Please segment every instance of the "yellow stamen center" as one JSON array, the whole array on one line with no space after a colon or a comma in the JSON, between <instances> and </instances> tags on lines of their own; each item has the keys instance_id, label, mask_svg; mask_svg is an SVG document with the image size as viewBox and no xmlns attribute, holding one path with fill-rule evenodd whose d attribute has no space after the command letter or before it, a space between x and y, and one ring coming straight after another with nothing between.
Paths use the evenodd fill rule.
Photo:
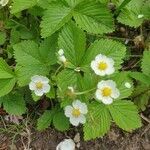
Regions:
<instances>
[{"instance_id":1,"label":"yellow stamen center","mask_svg":"<svg viewBox=\"0 0 150 150\"><path fill-rule=\"evenodd\" d=\"M42 89L43 87L43 83L41 82L37 82L36 85L37 90L38 89Z\"/></svg>"},{"instance_id":2,"label":"yellow stamen center","mask_svg":"<svg viewBox=\"0 0 150 150\"><path fill-rule=\"evenodd\" d=\"M102 95L105 96L111 96L112 92L112 89L108 87L106 87L102 89Z\"/></svg>"},{"instance_id":3,"label":"yellow stamen center","mask_svg":"<svg viewBox=\"0 0 150 150\"><path fill-rule=\"evenodd\" d=\"M82 114L81 113L79 109L75 109L75 107L72 112L72 114L74 117L78 117Z\"/></svg>"},{"instance_id":4,"label":"yellow stamen center","mask_svg":"<svg viewBox=\"0 0 150 150\"><path fill-rule=\"evenodd\" d=\"M106 70L108 66L107 65L105 62L100 62L98 66L99 70Z\"/></svg>"}]
</instances>

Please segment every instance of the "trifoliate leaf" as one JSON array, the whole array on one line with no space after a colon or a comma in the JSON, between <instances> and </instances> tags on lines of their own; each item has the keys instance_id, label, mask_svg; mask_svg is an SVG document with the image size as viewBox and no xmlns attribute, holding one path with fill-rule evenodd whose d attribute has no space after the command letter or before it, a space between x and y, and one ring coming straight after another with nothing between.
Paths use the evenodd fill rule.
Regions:
<instances>
[{"instance_id":1,"label":"trifoliate leaf","mask_svg":"<svg viewBox=\"0 0 150 150\"><path fill-rule=\"evenodd\" d=\"M150 76L150 66L149 68L150 60L150 51L144 51L144 53L142 61L142 70L145 75Z\"/></svg>"},{"instance_id":2,"label":"trifoliate leaf","mask_svg":"<svg viewBox=\"0 0 150 150\"><path fill-rule=\"evenodd\" d=\"M48 10L46 10L42 19L41 26L42 29L41 32L42 37L47 37L51 35L58 30L67 22L71 19L72 15L72 10L70 8L63 5L57 2L57 4L51 4L48 8Z\"/></svg>"},{"instance_id":3,"label":"trifoliate leaf","mask_svg":"<svg viewBox=\"0 0 150 150\"><path fill-rule=\"evenodd\" d=\"M138 112L137 108L131 101L123 100L117 100L115 101L108 107L112 117L116 124L121 128L126 131L131 131L137 128L141 127L141 120L138 114Z\"/></svg>"},{"instance_id":4,"label":"trifoliate leaf","mask_svg":"<svg viewBox=\"0 0 150 150\"><path fill-rule=\"evenodd\" d=\"M143 21L144 18L143 17L141 18L138 16L142 14L142 12L143 0L131 0L121 11L120 15L118 16L117 20L123 24L128 25L132 27L137 27L141 25Z\"/></svg>"},{"instance_id":5,"label":"trifoliate leaf","mask_svg":"<svg viewBox=\"0 0 150 150\"><path fill-rule=\"evenodd\" d=\"M111 120L109 112L107 108L107 106L106 108L103 104L96 102L91 103L88 107L88 113L86 117L86 123L84 125L84 139L86 140L95 139L96 137L100 137L105 135L108 131L110 128L110 122Z\"/></svg>"},{"instance_id":6,"label":"trifoliate leaf","mask_svg":"<svg viewBox=\"0 0 150 150\"><path fill-rule=\"evenodd\" d=\"M78 67L78 66L81 62L82 57L84 56L86 40L85 35L85 33L74 25L73 23L68 23L70 24L65 25L60 34L59 39L59 48L64 50L64 54L67 60L68 61L72 63L74 65Z\"/></svg>"},{"instance_id":7,"label":"trifoliate leaf","mask_svg":"<svg viewBox=\"0 0 150 150\"><path fill-rule=\"evenodd\" d=\"M38 120L37 124L37 128L39 131L43 130L47 128L51 125L54 113L52 110L46 110Z\"/></svg>"},{"instance_id":8,"label":"trifoliate leaf","mask_svg":"<svg viewBox=\"0 0 150 150\"><path fill-rule=\"evenodd\" d=\"M14 115L21 115L25 113L26 112L26 108L24 99L22 95L16 93L14 94L10 93L10 94L3 97L2 96L3 102L3 106L7 113Z\"/></svg>"},{"instance_id":9,"label":"trifoliate leaf","mask_svg":"<svg viewBox=\"0 0 150 150\"><path fill-rule=\"evenodd\" d=\"M96 34L100 34L112 32L114 30L114 26L113 19L111 14L107 8L107 6L98 2L89 0L86 0L77 5L74 10L73 16L75 20L77 25L84 30L85 30L89 33Z\"/></svg>"},{"instance_id":10,"label":"trifoliate leaf","mask_svg":"<svg viewBox=\"0 0 150 150\"><path fill-rule=\"evenodd\" d=\"M107 39L101 39L96 41L90 46L86 52L85 57L84 55L82 66L87 67L89 68L90 66L91 61L95 59L96 55L100 54L105 55L108 57L112 58L114 60L115 64L114 63L115 69L116 71L121 68L121 64L123 61L122 59L125 57L126 47L122 44L119 42Z\"/></svg>"},{"instance_id":11,"label":"trifoliate leaf","mask_svg":"<svg viewBox=\"0 0 150 150\"><path fill-rule=\"evenodd\" d=\"M12 9L11 7L11 12L12 14L17 13L21 11L32 7L36 5L38 0L13 0Z\"/></svg>"},{"instance_id":12,"label":"trifoliate leaf","mask_svg":"<svg viewBox=\"0 0 150 150\"><path fill-rule=\"evenodd\" d=\"M53 124L56 129L60 131L64 131L69 129L69 123L70 125L69 120L66 116L65 116L63 111L59 112L58 112L54 115L53 120Z\"/></svg>"}]
</instances>

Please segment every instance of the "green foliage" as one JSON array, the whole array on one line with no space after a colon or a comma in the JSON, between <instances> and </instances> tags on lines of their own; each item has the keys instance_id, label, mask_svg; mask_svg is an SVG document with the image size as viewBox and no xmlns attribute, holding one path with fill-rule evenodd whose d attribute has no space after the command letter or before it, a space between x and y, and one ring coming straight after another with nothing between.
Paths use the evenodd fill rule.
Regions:
<instances>
[{"instance_id":1,"label":"green foliage","mask_svg":"<svg viewBox=\"0 0 150 150\"><path fill-rule=\"evenodd\" d=\"M123 99L129 97L132 93L133 89L133 85L132 81L129 77L128 72L123 72L119 73L115 75L113 75L115 76L111 78L116 82L117 86L118 90L119 88L120 94L119 99ZM131 88L127 88L125 85L125 83L129 83L131 86Z\"/></svg>"},{"instance_id":2,"label":"green foliage","mask_svg":"<svg viewBox=\"0 0 150 150\"><path fill-rule=\"evenodd\" d=\"M137 28L135 30L139 32L139 27L145 20L149 20L150 16L149 10L150 6L149 0L111 0L111 2L108 0L12 0L12 8L8 9L11 2L3 8L0 9L0 72L0 106L8 113L14 115L21 115L27 112L26 104L31 107L41 106L45 105L45 100L50 102L48 109L40 116L37 122L37 129L41 131L52 125L59 131L64 131L69 130L71 120L66 117L66 106L72 105L73 101L78 100L87 105L88 112L85 116L86 122L82 119L84 135L84 139L88 140L104 136L110 129L112 121L125 131L131 131L141 126L141 120L138 114L138 109L143 112L149 103L150 89L150 51L147 49L144 50L143 57L141 57L142 47L135 51L131 48L130 43L126 44L121 40L125 37L124 33L118 33L120 25L117 22L117 20L124 25ZM110 60L113 58L115 71L112 75L101 76L96 74L91 67L91 63L98 54L104 55ZM114 101L110 104L105 104L102 97L110 93L109 89L100 89L99 93L95 93L97 90L97 84L103 80L113 80L116 84L117 91L110 82L111 93L108 97ZM127 66L133 64L125 58L126 53L132 55L127 58L136 57L135 61L137 61L136 66ZM109 69L113 62L103 60L103 67ZM95 68L100 71L107 71L100 68L100 62L96 62ZM129 37L132 42L132 35L130 38L130 34L133 30L125 27ZM109 10L113 2L116 6L116 10ZM125 71L123 66L131 67L129 71ZM37 92L43 91L43 95L38 96ZM36 75L35 80L31 82L31 78ZM101 98L97 98L97 94L101 94ZM40 75L48 78L38 78ZM144 25L144 33L145 34L146 27ZM138 51L138 57L134 54ZM73 118L73 112L69 115ZM66 61L61 60L62 56ZM48 92L49 85L51 87ZM141 67L138 63L141 62ZM116 92L119 91L120 95ZM115 37L117 35L120 37ZM148 41L148 39L143 40Z\"/></svg>"},{"instance_id":3,"label":"green foliage","mask_svg":"<svg viewBox=\"0 0 150 150\"><path fill-rule=\"evenodd\" d=\"M54 117L53 118L53 124L56 129L60 131L64 131L69 129L69 123L70 125L68 118L65 116L63 111L55 113Z\"/></svg>"},{"instance_id":4,"label":"green foliage","mask_svg":"<svg viewBox=\"0 0 150 150\"><path fill-rule=\"evenodd\" d=\"M41 32L43 37L47 37L51 35L58 30L67 22L71 19L72 15L72 10L70 8L66 7L59 3L60 4L52 4L50 5L48 10L46 10L43 17L43 21L41 23L41 28L42 28Z\"/></svg>"},{"instance_id":5,"label":"green foliage","mask_svg":"<svg viewBox=\"0 0 150 150\"><path fill-rule=\"evenodd\" d=\"M113 22L112 16L109 11L110 10L107 10L106 6L98 2L87 0L74 1L68 0L66 2L70 5L68 6L64 5L64 3L59 2L55 3L51 3L51 4L45 12L43 17L43 21L41 23L42 33L42 37L47 37L51 35L58 30L68 22L72 17L74 18L77 25L81 28L85 30L90 33L99 34L107 33L112 32L114 27ZM101 11L98 10L102 9L101 10Z\"/></svg>"},{"instance_id":6,"label":"green foliage","mask_svg":"<svg viewBox=\"0 0 150 150\"><path fill-rule=\"evenodd\" d=\"M43 130L47 128L51 125L53 117L54 112L51 110L46 110L40 117L37 122L37 128L39 131Z\"/></svg>"},{"instance_id":7,"label":"green foliage","mask_svg":"<svg viewBox=\"0 0 150 150\"><path fill-rule=\"evenodd\" d=\"M87 118L87 122L84 125L84 139L87 140L93 139L97 137L100 137L107 133L109 131L110 127L111 120L109 112L107 108L102 104L96 103L98 102L94 102L90 104L88 108L89 110Z\"/></svg>"},{"instance_id":8,"label":"green foliage","mask_svg":"<svg viewBox=\"0 0 150 150\"><path fill-rule=\"evenodd\" d=\"M14 53L17 63L16 73L18 78L18 84L21 86L27 85L29 83L30 79L32 76L37 74L42 75L46 75L48 74L50 70L50 66L56 63L55 49L56 45L56 36L51 37L53 38L46 39L41 44L39 48L38 44L33 41L24 41L18 44L14 45L14 47L15 53ZM51 44L52 42L53 44L53 45Z\"/></svg>"},{"instance_id":9,"label":"green foliage","mask_svg":"<svg viewBox=\"0 0 150 150\"><path fill-rule=\"evenodd\" d=\"M4 109L5 109L7 113L14 115L19 115L17 116L24 114L26 112L26 108L24 99L22 95L17 93L11 93L5 96L0 98L0 101L2 101Z\"/></svg>"},{"instance_id":10,"label":"green foliage","mask_svg":"<svg viewBox=\"0 0 150 150\"><path fill-rule=\"evenodd\" d=\"M36 5L38 0L13 0L13 4L11 10L11 12L12 14L17 13L23 10L27 9Z\"/></svg>"},{"instance_id":11,"label":"green foliage","mask_svg":"<svg viewBox=\"0 0 150 150\"><path fill-rule=\"evenodd\" d=\"M59 41L59 47L60 49L64 49L65 56L67 60L67 61L71 62L74 66L78 66L81 62L83 56L84 56L86 40L85 35L85 33L74 25L75 24L71 23L67 25L63 28L61 34L60 32Z\"/></svg>"},{"instance_id":12,"label":"green foliage","mask_svg":"<svg viewBox=\"0 0 150 150\"><path fill-rule=\"evenodd\" d=\"M106 7L106 6L98 2L88 0L88 2L86 0L81 3L75 8L74 18L79 27L85 30L89 33L96 34L100 34L113 32L114 28L114 26L112 16L109 11ZM99 11L100 10L102 11Z\"/></svg>"},{"instance_id":13,"label":"green foliage","mask_svg":"<svg viewBox=\"0 0 150 150\"><path fill-rule=\"evenodd\" d=\"M11 69L1 57L0 59L0 97L5 95L9 93L13 88L15 86L16 80L15 75Z\"/></svg>"},{"instance_id":14,"label":"green foliage","mask_svg":"<svg viewBox=\"0 0 150 150\"><path fill-rule=\"evenodd\" d=\"M124 100L120 101L118 99L118 101L116 100L113 104L108 107L112 117L116 124L121 128L126 131L132 131L134 129L141 127L141 121L139 115L138 117L138 112L136 106L130 101Z\"/></svg>"},{"instance_id":15,"label":"green foliage","mask_svg":"<svg viewBox=\"0 0 150 150\"><path fill-rule=\"evenodd\" d=\"M142 13L142 7L144 3L144 1L142 0L133 0L129 2L121 11L121 12L118 17L117 20L122 23L126 25L128 25L132 27L137 27L141 25L143 21L144 18L138 18L138 15L142 15L140 14L145 15L143 14Z\"/></svg>"},{"instance_id":16,"label":"green foliage","mask_svg":"<svg viewBox=\"0 0 150 150\"><path fill-rule=\"evenodd\" d=\"M135 104L137 105L140 110L144 111L148 105L150 101L150 86L148 85L142 84L138 84L134 91L132 95L132 99L133 99Z\"/></svg>"},{"instance_id":17,"label":"green foliage","mask_svg":"<svg viewBox=\"0 0 150 150\"><path fill-rule=\"evenodd\" d=\"M0 45L3 45L5 43L6 39L6 33L4 32L0 32Z\"/></svg>"},{"instance_id":18,"label":"green foliage","mask_svg":"<svg viewBox=\"0 0 150 150\"><path fill-rule=\"evenodd\" d=\"M142 70L145 75L150 76L150 69L149 65L150 63L150 58L149 60L150 56L150 51L144 51L144 53L142 61Z\"/></svg>"},{"instance_id":19,"label":"green foliage","mask_svg":"<svg viewBox=\"0 0 150 150\"><path fill-rule=\"evenodd\" d=\"M83 59L82 66L85 67L89 67L91 62L91 61L95 59L96 55L100 54L105 55L108 57L111 57L115 62L115 67L116 71L121 68L121 65L123 61L122 59L125 57L126 47L122 44L120 42L112 41L114 40L105 39L101 39L96 41L92 44L91 45L86 52L84 57Z\"/></svg>"}]
</instances>

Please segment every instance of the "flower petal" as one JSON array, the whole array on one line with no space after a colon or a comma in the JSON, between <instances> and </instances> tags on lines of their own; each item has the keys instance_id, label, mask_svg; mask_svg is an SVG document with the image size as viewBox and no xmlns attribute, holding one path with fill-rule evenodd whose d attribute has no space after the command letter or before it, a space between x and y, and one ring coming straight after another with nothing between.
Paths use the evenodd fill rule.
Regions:
<instances>
[{"instance_id":1,"label":"flower petal","mask_svg":"<svg viewBox=\"0 0 150 150\"><path fill-rule=\"evenodd\" d=\"M65 109L65 116L68 117L72 117L72 113L73 107L71 106L66 106Z\"/></svg>"},{"instance_id":2,"label":"flower petal","mask_svg":"<svg viewBox=\"0 0 150 150\"><path fill-rule=\"evenodd\" d=\"M32 90L36 90L36 87L35 83L31 81L29 84L29 89Z\"/></svg>"},{"instance_id":3,"label":"flower petal","mask_svg":"<svg viewBox=\"0 0 150 150\"><path fill-rule=\"evenodd\" d=\"M44 94L43 90L36 90L34 91L35 95L40 96L42 96Z\"/></svg>"},{"instance_id":4,"label":"flower petal","mask_svg":"<svg viewBox=\"0 0 150 150\"><path fill-rule=\"evenodd\" d=\"M86 123L86 117L83 115L82 114L79 118L80 123L82 124Z\"/></svg>"},{"instance_id":5,"label":"flower petal","mask_svg":"<svg viewBox=\"0 0 150 150\"><path fill-rule=\"evenodd\" d=\"M73 101L72 106L77 109L79 109L82 104L82 102L78 100L74 100L76 101Z\"/></svg>"},{"instance_id":6,"label":"flower petal","mask_svg":"<svg viewBox=\"0 0 150 150\"><path fill-rule=\"evenodd\" d=\"M88 109L86 104L84 103L83 102L79 108L82 114L87 114L88 113Z\"/></svg>"},{"instance_id":7,"label":"flower petal","mask_svg":"<svg viewBox=\"0 0 150 150\"><path fill-rule=\"evenodd\" d=\"M50 85L46 83L46 84L43 85L43 91L44 93L48 93L50 90Z\"/></svg>"},{"instance_id":8,"label":"flower petal","mask_svg":"<svg viewBox=\"0 0 150 150\"><path fill-rule=\"evenodd\" d=\"M78 126L80 122L80 119L75 117L70 117L70 123L74 126Z\"/></svg>"},{"instance_id":9,"label":"flower petal","mask_svg":"<svg viewBox=\"0 0 150 150\"><path fill-rule=\"evenodd\" d=\"M108 105L112 103L113 101L114 100L110 97L106 97L108 98L103 98L102 101L104 104Z\"/></svg>"}]
</instances>

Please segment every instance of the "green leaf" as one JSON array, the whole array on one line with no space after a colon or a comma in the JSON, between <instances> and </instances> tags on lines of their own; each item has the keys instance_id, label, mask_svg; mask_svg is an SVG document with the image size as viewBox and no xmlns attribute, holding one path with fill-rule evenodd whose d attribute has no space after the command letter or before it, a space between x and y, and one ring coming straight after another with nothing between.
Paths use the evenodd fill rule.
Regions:
<instances>
[{"instance_id":1,"label":"green leaf","mask_svg":"<svg viewBox=\"0 0 150 150\"><path fill-rule=\"evenodd\" d=\"M144 19L149 20L150 18L150 10L149 12L150 8L150 0L146 0L146 1L143 6L142 9L142 14L144 14Z\"/></svg>"},{"instance_id":2,"label":"green leaf","mask_svg":"<svg viewBox=\"0 0 150 150\"><path fill-rule=\"evenodd\" d=\"M56 1L58 0L39 0L38 2L38 6L42 7L44 9L48 9L51 4L51 2Z\"/></svg>"},{"instance_id":3,"label":"green leaf","mask_svg":"<svg viewBox=\"0 0 150 150\"><path fill-rule=\"evenodd\" d=\"M46 110L42 116L40 116L40 118L38 120L37 124L37 128L40 132L41 131L47 128L51 125L54 113L52 110Z\"/></svg>"},{"instance_id":4,"label":"green leaf","mask_svg":"<svg viewBox=\"0 0 150 150\"><path fill-rule=\"evenodd\" d=\"M142 70L145 75L150 76L150 66L149 68L150 60L150 51L144 51L142 62Z\"/></svg>"},{"instance_id":5,"label":"green leaf","mask_svg":"<svg viewBox=\"0 0 150 150\"><path fill-rule=\"evenodd\" d=\"M12 93L8 95L7 95L3 97L2 96L3 102L3 106L7 113L14 115L21 115L25 113L26 112L26 108L24 99L22 95L15 93L16 94Z\"/></svg>"},{"instance_id":6,"label":"green leaf","mask_svg":"<svg viewBox=\"0 0 150 150\"><path fill-rule=\"evenodd\" d=\"M84 30L85 30L89 33L96 34L110 33L110 32L114 31L114 26L113 19L111 14L107 8L106 5L102 4L101 3L89 0L86 0L77 5L74 10L73 16L78 26Z\"/></svg>"},{"instance_id":7,"label":"green leaf","mask_svg":"<svg viewBox=\"0 0 150 150\"><path fill-rule=\"evenodd\" d=\"M123 24L128 25L132 27L138 27L142 24L143 20L143 18L138 18L138 15L142 14L142 12L143 0L133 0L131 1L127 4L125 8L122 9L120 14L117 19L117 20Z\"/></svg>"},{"instance_id":8,"label":"green leaf","mask_svg":"<svg viewBox=\"0 0 150 150\"><path fill-rule=\"evenodd\" d=\"M29 64L25 66L17 65L15 69L15 73L16 73L19 86L21 86L21 87L29 84L30 81L32 76L37 75L41 75L45 76L48 75L50 68L47 67L42 64L37 64L33 65L35 64L30 64L29 66Z\"/></svg>"},{"instance_id":9,"label":"green leaf","mask_svg":"<svg viewBox=\"0 0 150 150\"><path fill-rule=\"evenodd\" d=\"M114 74L114 77L113 75L112 80L114 80L116 82L117 86L118 90L119 88L120 94L120 95L118 99L122 99L127 98L132 94L133 90L133 83L131 79L130 80L128 72L119 72L121 73ZM125 85L126 82L130 84L131 86L131 88L127 88Z\"/></svg>"},{"instance_id":10,"label":"green leaf","mask_svg":"<svg viewBox=\"0 0 150 150\"><path fill-rule=\"evenodd\" d=\"M15 86L16 80L15 75L11 69L7 64L1 57L0 60L0 97L5 95L9 93L13 88Z\"/></svg>"},{"instance_id":11,"label":"green leaf","mask_svg":"<svg viewBox=\"0 0 150 150\"><path fill-rule=\"evenodd\" d=\"M59 48L64 50L64 54L67 60L68 61L72 63L73 65L78 66L81 62L82 57L84 56L86 40L85 35L85 33L74 25L75 24L71 23L66 25L65 25L61 33L60 34L59 39L58 43L59 41Z\"/></svg>"},{"instance_id":12,"label":"green leaf","mask_svg":"<svg viewBox=\"0 0 150 150\"><path fill-rule=\"evenodd\" d=\"M72 10L70 8L66 7L63 5L57 2L57 4L51 4L48 8L48 10L46 10L42 19L41 25L42 31L41 29L41 34L43 38L47 37L51 35L61 28L63 25L71 19L72 15Z\"/></svg>"},{"instance_id":13,"label":"green leaf","mask_svg":"<svg viewBox=\"0 0 150 150\"><path fill-rule=\"evenodd\" d=\"M57 112L54 116L53 120L53 124L57 130L62 131L68 130L69 128L69 123L70 125L69 120L66 116L65 116L63 111L61 112Z\"/></svg>"},{"instance_id":14,"label":"green leaf","mask_svg":"<svg viewBox=\"0 0 150 150\"><path fill-rule=\"evenodd\" d=\"M113 119L117 125L121 128L126 131L132 131L134 129L141 127L141 120L138 114L138 112L137 108L131 101L123 100L116 100L118 101L114 101L113 104L109 105L109 107L108 107Z\"/></svg>"},{"instance_id":15,"label":"green leaf","mask_svg":"<svg viewBox=\"0 0 150 150\"><path fill-rule=\"evenodd\" d=\"M18 78L18 82L20 86L23 86L28 84L30 80L31 77L35 75L41 75L45 76L49 73L50 69L50 67L56 60L56 58L52 56L56 55L55 54L55 47L56 42L52 41L57 38L52 38L45 40L41 45L39 49L38 45L35 42L31 41L24 41L18 44L14 45L14 47L13 47L15 51L14 54L17 62L16 73ZM52 46L48 45L48 42L51 43L53 42L54 45ZM50 59L52 60L49 60Z\"/></svg>"},{"instance_id":16,"label":"green leaf","mask_svg":"<svg viewBox=\"0 0 150 150\"><path fill-rule=\"evenodd\" d=\"M42 58L42 60L46 63L44 64L48 64L52 65L56 63L57 63L56 50L57 44L58 46L57 42L58 42L57 40L58 36L57 34L53 34L52 36L45 39L44 40L40 45L39 49L40 55Z\"/></svg>"},{"instance_id":17,"label":"green leaf","mask_svg":"<svg viewBox=\"0 0 150 150\"><path fill-rule=\"evenodd\" d=\"M110 122L111 120L109 112L107 108L107 106L106 108L103 104L96 102L91 103L88 107L88 113L86 117L87 117L86 123L84 125L84 139L87 140L95 139L95 138L104 136L109 130L110 128Z\"/></svg>"},{"instance_id":18,"label":"green leaf","mask_svg":"<svg viewBox=\"0 0 150 150\"><path fill-rule=\"evenodd\" d=\"M105 55L108 57L112 58L114 60L115 64L114 63L115 69L116 71L121 68L121 64L123 61L122 59L125 57L126 47L122 44L119 42L107 39L101 39L96 41L90 46L86 52L86 55L85 53L84 58L82 62L83 62L82 65L84 67L88 67L89 69L91 61L95 59L96 55L100 54Z\"/></svg>"},{"instance_id":19,"label":"green leaf","mask_svg":"<svg viewBox=\"0 0 150 150\"><path fill-rule=\"evenodd\" d=\"M0 32L0 45L3 45L5 43L6 39L6 33L4 32Z\"/></svg>"},{"instance_id":20,"label":"green leaf","mask_svg":"<svg viewBox=\"0 0 150 150\"><path fill-rule=\"evenodd\" d=\"M85 0L65 0L68 4L70 7L74 7L83 1Z\"/></svg>"},{"instance_id":21,"label":"green leaf","mask_svg":"<svg viewBox=\"0 0 150 150\"><path fill-rule=\"evenodd\" d=\"M78 76L78 80L77 85L78 89L77 90L81 93L85 93L81 95L79 95L79 99L81 99L85 102L89 102L89 99L93 99L93 94L94 96L97 85L98 81L99 81L98 76L97 76L94 74L90 72L86 72L85 74L84 72L84 76Z\"/></svg>"},{"instance_id":22,"label":"green leaf","mask_svg":"<svg viewBox=\"0 0 150 150\"><path fill-rule=\"evenodd\" d=\"M15 86L16 80L15 78L10 78L8 79L0 79L0 97L5 95L9 93L13 88Z\"/></svg>"},{"instance_id":23,"label":"green leaf","mask_svg":"<svg viewBox=\"0 0 150 150\"><path fill-rule=\"evenodd\" d=\"M124 0L120 5L115 12L115 16L116 14L117 16L120 11L121 10L132 0Z\"/></svg>"},{"instance_id":24,"label":"green leaf","mask_svg":"<svg viewBox=\"0 0 150 150\"><path fill-rule=\"evenodd\" d=\"M0 59L0 79L4 79L7 78L5 79L9 78L13 78L14 76L14 74L6 62L1 58Z\"/></svg>"},{"instance_id":25,"label":"green leaf","mask_svg":"<svg viewBox=\"0 0 150 150\"><path fill-rule=\"evenodd\" d=\"M145 110L148 105L150 101L150 86L145 86L145 84L141 84L137 86L134 91L132 95L132 100L133 98L134 102L138 107L140 109L143 111L145 111Z\"/></svg>"},{"instance_id":26,"label":"green leaf","mask_svg":"<svg viewBox=\"0 0 150 150\"><path fill-rule=\"evenodd\" d=\"M32 7L36 5L38 0L13 0L12 9L11 7L11 12L12 14L17 13L21 11Z\"/></svg>"},{"instance_id":27,"label":"green leaf","mask_svg":"<svg viewBox=\"0 0 150 150\"><path fill-rule=\"evenodd\" d=\"M129 74L130 76L131 77L147 85L150 85L150 76L148 76L140 72L132 72Z\"/></svg>"},{"instance_id":28,"label":"green leaf","mask_svg":"<svg viewBox=\"0 0 150 150\"><path fill-rule=\"evenodd\" d=\"M58 87L60 91L61 92L65 94L65 93L68 88L68 86L70 86L75 87L75 86L77 83L77 73L74 71L70 69L66 69L62 71L57 75L57 81Z\"/></svg>"}]
</instances>

